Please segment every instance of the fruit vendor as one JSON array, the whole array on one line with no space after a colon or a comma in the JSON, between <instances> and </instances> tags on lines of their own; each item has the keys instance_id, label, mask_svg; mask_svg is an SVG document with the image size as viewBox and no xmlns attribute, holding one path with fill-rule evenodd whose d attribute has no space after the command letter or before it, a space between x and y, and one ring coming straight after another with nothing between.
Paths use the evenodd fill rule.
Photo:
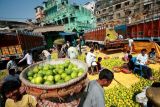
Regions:
<instances>
[{"instance_id":1,"label":"fruit vendor","mask_svg":"<svg viewBox=\"0 0 160 107\"><path fill-rule=\"evenodd\" d=\"M64 44L61 49L60 52L60 58L62 58L66 57L68 48L69 47L65 44Z\"/></svg>"},{"instance_id":2,"label":"fruit vendor","mask_svg":"<svg viewBox=\"0 0 160 107\"><path fill-rule=\"evenodd\" d=\"M94 80L89 82L87 87L86 87L85 91L87 94L82 97L80 103L78 107L105 107L104 91L103 87L106 87L110 85L114 77L114 75L111 71L107 69L103 69L100 73L99 75L99 79L98 80ZM83 99L84 99L83 101L82 98Z\"/></svg>"},{"instance_id":3,"label":"fruit vendor","mask_svg":"<svg viewBox=\"0 0 160 107\"><path fill-rule=\"evenodd\" d=\"M70 42L68 41L67 40L66 44L69 48L70 46Z\"/></svg>"},{"instance_id":4,"label":"fruit vendor","mask_svg":"<svg viewBox=\"0 0 160 107\"><path fill-rule=\"evenodd\" d=\"M5 103L5 107L36 107L37 103L36 99L32 96L27 94L25 95L23 95L24 91L22 87L21 89L21 84L19 82L15 81L9 81L5 82L2 86L2 90L3 98Z\"/></svg>"},{"instance_id":5,"label":"fruit vendor","mask_svg":"<svg viewBox=\"0 0 160 107\"><path fill-rule=\"evenodd\" d=\"M130 49L131 54L133 51L133 41L134 43L133 39L129 38L128 41L129 44L128 45Z\"/></svg>"},{"instance_id":6,"label":"fruit vendor","mask_svg":"<svg viewBox=\"0 0 160 107\"><path fill-rule=\"evenodd\" d=\"M98 72L102 70L101 64L102 58L103 57L98 57L97 65L98 71Z\"/></svg>"},{"instance_id":7,"label":"fruit vendor","mask_svg":"<svg viewBox=\"0 0 160 107\"><path fill-rule=\"evenodd\" d=\"M4 80L4 82L12 80L15 81L19 81L17 82L21 83L19 79L19 75L17 73L16 75L15 69L11 69L9 70L9 74Z\"/></svg>"},{"instance_id":8,"label":"fruit vendor","mask_svg":"<svg viewBox=\"0 0 160 107\"><path fill-rule=\"evenodd\" d=\"M140 64L134 63L133 59L134 61L134 59L138 60L136 58L132 58L132 55L129 55L128 58L129 58L129 62L127 63L129 70L132 70L133 71L135 67L140 67L141 66L142 68L143 73L144 73L146 78L152 80L153 79L152 74L151 68L148 67L143 65L138 65Z\"/></svg>"},{"instance_id":9,"label":"fruit vendor","mask_svg":"<svg viewBox=\"0 0 160 107\"><path fill-rule=\"evenodd\" d=\"M91 63L96 61L96 57L94 53L94 49L92 48L91 47L90 52L87 53L86 58L86 62L88 65L88 67L91 67Z\"/></svg>"},{"instance_id":10,"label":"fruit vendor","mask_svg":"<svg viewBox=\"0 0 160 107\"><path fill-rule=\"evenodd\" d=\"M121 59L126 62L128 61L128 55L130 55L130 51L128 50L125 54L123 58Z\"/></svg>"},{"instance_id":11,"label":"fruit vendor","mask_svg":"<svg viewBox=\"0 0 160 107\"><path fill-rule=\"evenodd\" d=\"M153 63L153 64L160 61L157 55L156 54L155 48L152 48L148 55L149 57L149 63Z\"/></svg>"},{"instance_id":12,"label":"fruit vendor","mask_svg":"<svg viewBox=\"0 0 160 107\"><path fill-rule=\"evenodd\" d=\"M154 60L155 60L156 56L155 48L152 48L150 52L149 53L149 59Z\"/></svg>"},{"instance_id":13,"label":"fruit vendor","mask_svg":"<svg viewBox=\"0 0 160 107\"><path fill-rule=\"evenodd\" d=\"M148 60L148 55L146 54L147 50L146 49L142 49L140 54L138 54L137 58L137 62L135 63L142 65L146 65Z\"/></svg>"},{"instance_id":14,"label":"fruit vendor","mask_svg":"<svg viewBox=\"0 0 160 107\"><path fill-rule=\"evenodd\" d=\"M18 71L18 67L15 61L15 56L10 56L10 60L7 64L7 70L9 71L11 69L16 69L14 70Z\"/></svg>"},{"instance_id":15,"label":"fruit vendor","mask_svg":"<svg viewBox=\"0 0 160 107\"><path fill-rule=\"evenodd\" d=\"M49 60L51 59L51 55L47 50L43 50L42 53L48 61Z\"/></svg>"},{"instance_id":16,"label":"fruit vendor","mask_svg":"<svg viewBox=\"0 0 160 107\"><path fill-rule=\"evenodd\" d=\"M94 70L97 65L96 61L96 57L94 53L94 49L92 48L91 47L90 52L87 53L86 58L86 62L89 68L88 72L89 70L89 74L91 71L93 73L95 70ZM93 68L93 69L92 70L92 68ZM98 70L96 70L96 71L97 71Z\"/></svg>"},{"instance_id":17,"label":"fruit vendor","mask_svg":"<svg viewBox=\"0 0 160 107\"><path fill-rule=\"evenodd\" d=\"M32 64L33 62L32 55L30 50L29 49L23 59L22 59L18 62L20 63L25 60L27 60L27 64L28 66Z\"/></svg>"},{"instance_id":18,"label":"fruit vendor","mask_svg":"<svg viewBox=\"0 0 160 107\"><path fill-rule=\"evenodd\" d=\"M78 50L74 47L70 47L68 50L68 57L71 59L77 59L78 55Z\"/></svg>"}]
</instances>

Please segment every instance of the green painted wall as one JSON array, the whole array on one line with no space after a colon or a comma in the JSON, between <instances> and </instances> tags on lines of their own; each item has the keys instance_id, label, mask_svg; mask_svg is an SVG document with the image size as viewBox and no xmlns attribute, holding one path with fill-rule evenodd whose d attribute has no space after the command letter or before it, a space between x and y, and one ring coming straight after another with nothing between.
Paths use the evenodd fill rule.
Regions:
<instances>
[{"instance_id":1,"label":"green painted wall","mask_svg":"<svg viewBox=\"0 0 160 107\"><path fill-rule=\"evenodd\" d=\"M45 8L44 10L46 15L45 16L44 22L50 24L64 25L65 26L65 30L66 32L70 32L74 30L72 29L76 29L78 31L84 30L88 30L96 27L96 19L94 15L88 10L81 6L79 6L73 5L68 3L68 0L54 0L54 3L52 0L48 0L45 6Z\"/></svg>"}]
</instances>

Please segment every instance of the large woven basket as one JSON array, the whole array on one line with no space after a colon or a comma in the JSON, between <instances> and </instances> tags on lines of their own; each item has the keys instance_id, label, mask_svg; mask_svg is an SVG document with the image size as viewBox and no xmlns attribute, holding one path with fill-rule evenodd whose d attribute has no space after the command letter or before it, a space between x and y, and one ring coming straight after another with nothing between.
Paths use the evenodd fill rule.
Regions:
<instances>
[{"instance_id":1,"label":"large woven basket","mask_svg":"<svg viewBox=\"0 0 160 107\"><path fill-rule=\"evenodd\" d=\"M84 62L74 59L69 59L70 61L78 66L78 68L80 68L84 69L84 73L80 76L65 83L52 85L39 85L33 84L28 80L27 79L27 72L31 69L38 65L49 64L59 64L64 63L65 60L69 60L65 58L60 58L62 59L58 59L49 61L45 61L39 62L28 67L22 71L20 75L20 79L25 86L27 87L27 93L42 98L40 99L48 98L52 98L52 97L56 98L63 97L67 96L72 95L75 93L79 93L85 86L87 81L88 81L87 76L88 67L87 66Z\"/></svg>"}]
</instances>

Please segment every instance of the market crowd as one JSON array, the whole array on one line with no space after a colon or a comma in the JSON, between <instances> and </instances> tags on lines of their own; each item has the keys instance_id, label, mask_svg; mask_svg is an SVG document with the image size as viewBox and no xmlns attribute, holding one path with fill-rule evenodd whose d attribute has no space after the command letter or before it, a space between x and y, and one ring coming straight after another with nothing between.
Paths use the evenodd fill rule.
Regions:
<instances>
[{"instance_id":1,"label":"market crowd","mask_svg":"<svg viewBox=\"0 0 160 107\"><path fill-rule=\"evenodd\" d=\"M105 87L109 86L114 78L114 73L111 71L105 68L101 65L101 61L104 60L108 60L101 57L97 58L93 51L95 51L94 46L89 49L91 50L84 55L86 55L85 59L84 59L89 68L88 73L92 75L97 74L99 75L99 79L95 80L89 82L84 90L84 94L81 97L78 107L105 107L104 92L103 86L104 87ZM17 65L15 61L15 58L11 56L10 60L7 64L8 76L2 81L1 82L1 93L0 100L1 106L10 107L42 107L41 102L40 104L38 98L28 94L25 92L26 88L25 86L21 85L22 84L19 78L19 74L20 72ZM125 62L123 66L120 67L120 69L125 70L126 73L136 73L145 78L151 80L155 79L153 77L151 68L148 67L148 63L152 63L158 61L158 58L156 57L156 53L154 48L152 48L150 52L147 54L147 50L142 48L141 53L140 53L135 57L132 56L133 49L132 48L133 40L129 39L129 44L130 50L127 51L122 59ZM82 54L82 48L83 44L81 44L81 37L80 39L77 43L77 45L71 46L71 43L68 41L59 48L57 48L59 58L64 58L66 57L72 59L77 59L79 54ZM32 53L29 49L24 55L24 57L17 63L19 64L25 60L26 60L27 64L26 67L32 65L34 62L33 58ZM44 49L39 56L42 57L42 60L46 60L50 61L51 59L51 54L50 50ZM152 106L152 102L148 102L150 106L151 104ZM141 97L141 95L140 94L137 98ZM49 105L45 107L52 107ZM159 87L159 84L155 86ZM54 46L54 50L56 49ZM158 84L160 83L155 83ZM142 103L144 102L139 102Z\"/></svg>"}]
</instances>

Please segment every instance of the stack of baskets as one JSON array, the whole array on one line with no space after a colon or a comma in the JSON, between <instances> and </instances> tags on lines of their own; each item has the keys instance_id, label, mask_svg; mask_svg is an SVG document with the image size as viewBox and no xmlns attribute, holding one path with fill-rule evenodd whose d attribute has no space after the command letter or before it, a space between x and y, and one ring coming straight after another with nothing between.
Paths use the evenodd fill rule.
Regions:
<instances>
[{"instance_id":1,"label":"stack of baskets","mask_svg":"<svg viewBox=\"0 0 160 107\"><path fill-rule=\"evenodd\" d=\"M61 84L49 85L39 85L33 84L27 80L27 73L29 70L34 68L35 66L45 64L50 64L54 65L55 64L60 64L65 62L63 61L67 59L55 59L57 60L47 61L43 61L32 65L23 70L21 74L20 75L20 79L22 82L25 87L26 85L26 91L27 93L35 96L41 99L62 98L64 98L75 95L81 92L84 87L85 87L87 82L88 82L87 75L88 68L86 64L78 60L74 59L70 59L70 62L73 63L79 67L77 68L82 68L84 69L84 73L80 76L67 82Z\"/></svg>"}]
</instances>

